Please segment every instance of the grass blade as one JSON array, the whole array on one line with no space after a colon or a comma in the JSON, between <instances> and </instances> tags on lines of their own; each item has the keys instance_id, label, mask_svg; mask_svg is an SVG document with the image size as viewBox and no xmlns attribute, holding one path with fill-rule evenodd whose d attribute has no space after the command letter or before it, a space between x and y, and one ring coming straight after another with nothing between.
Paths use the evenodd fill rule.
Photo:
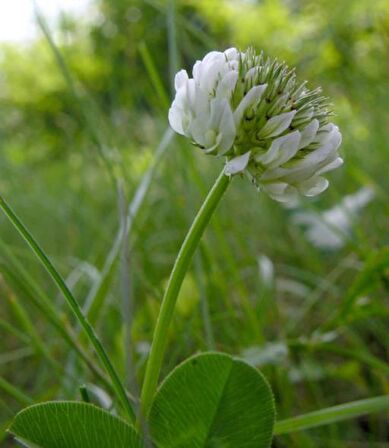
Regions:
<instances>
[{"instance_id":1,"label":"grass blade","mask_svg":"<svg viewBox=\"0 0 389 448\"><path fill-rule=\"evenodd\" d=\"M58 288L61 292L85 333L110 377L115 391L132 422L135 418L134 412L125 390L109 358L93 328L84 315L77 301L69 290L61 276L25 226L16 215L0 195L0 207L18 232L25 240L52 278Z\"/></svg>"},{"instance_id":2,"label":"grass blade","mask_svg":"<svg viewBox=\"0 0 389 448\"><path fill-rule=\"evenodd\" d=\"M0 390L2 390L6 393L11 396L23 405L29 405L33 404L33 400L32 399L17 388L11 384L2 377L0 375Z\"/></svg>"},{"instance_id":3,"label":"grass blade","mask_svg":"<svg viewBox=\"0 0 389 448\"><path fill-rule=\"evenodd\" d=\"M277 435L285 434L334 423L344 420L354 418L368 414L384 411L389 411L389 395L384 395L382 396L356 401L323 409L280 421L276 423L274 434Z\"/></svg>"},{"instance_id":4,"label":"grass blade","mask_svg":"<svg viewBox=\"0 0 389 448\"><path fill-rule=\"evenodd\" d=\"M68 326L67 321L59 317L54 307L46 295L32 277L4 243L0 240L0 248L7 258L6 263L0 265L2 272L7 278L31 303L52 326L63 339L69 347L75 351L90 369L102 382L107 388L113 388L110 382L84 349L78 342L75 335ZM14 274L13 270L17 271Z\"/></svg>"},{"instance_id":5,"label":"grass blade","mask_svg":"<svg viewBox=\"0 0 389 448\"><path fill-rule=\"evenodd\" d=\"M139 52L149 76L152 84L164 109L168 110L170 103L165 88L156 68L146 44L143 40L139 45Z\"/></svg>"},{"instance_id":6,"label":"grass blade","mask_svg":"<svg viewBox=\"0 0 389 448\"><path fill-rule=\"evenodd\" d=\"M162 158L174 137L174 133L169 127L165 132L157 149L152 163L150 167L143 176L129 206L127 217L127 221L124 225L120 227L102 270L101 278L95 283L87 297L85 305L85 312L93 325L98 319L99 314L102 309L109 285L111 279L119 256L123 240L127 236L122 234L124 232L129 235L132 230L134 221L144 201L158 166Z\"/></svg>"},{"instance_id":7,"label":"grass blade","mask_svg":"<svg viewBox=\"0 0 389 448\"><path fill-rule=\"evenodd\" d=\"M104 144L98 130L99 128L92 118L85 103L78 93L77 90L76 85L68 67L58 47L54 41L52 35L43 15L40 10L38 4L34 2L35 15L37 23L46 39L61 73L68 87L70 92L79 108L82 120L94 143L98 153L109 175L113 185L116 185L116 180L115 171L112 162L107 153L107 145Z\"/></svg>"},{"instance_id":8,"label":"grass blade","mask_svg":"<svg viewBox=\"0 0 389 448\"><path fill-rule=\"evenodd\" d=\"M29 315L19 301L15 295L9 294L7 298L11 308L16 318L21 326L29 336L31 345L35 349L36 353L44 357L59 377L62 375L62 366L55 360L47 349L41 337L33 324Z\"/></svg>"}]
</instances>

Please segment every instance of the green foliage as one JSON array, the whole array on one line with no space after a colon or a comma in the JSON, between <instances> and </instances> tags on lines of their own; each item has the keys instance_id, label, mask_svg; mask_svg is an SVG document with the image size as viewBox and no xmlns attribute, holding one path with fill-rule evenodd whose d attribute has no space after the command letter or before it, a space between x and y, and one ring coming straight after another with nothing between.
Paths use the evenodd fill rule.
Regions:
<instances>
[{"instance_id":1,"label":"green foliage","mask_svg":"<svg viewBox=\"0 0 389 448\"><path fill-rule=\"evenodd\" d=\"M176 368L163 382L154 400L148 419L151 437L158 447L229 447L242 446L264 448L270 446L275 416L274 402L271 390L265 379L256 369L241 361L220 353L206 353L192 357ZM143 445L135 430L126 422L91 404L87 403L57 401L30 406L18 413L8 430L19 440L27 445L43 448L59 447L66 448L75 448L81 446L101 448L109 446L139 448Z\"/></svg>"},{"instance_id":2,"label":"green foliage","mask_svg":"<svg viewBox=\"0 0 389 448\"><path fill-rule=\"evenodd\" d=\"M81 447L100 448L122 447L131 448L142 448L142 443L134 429L124 421L91 404L72 402L62 402L58 401L34 405L23 410L16 416L9 430L22 442L30 446L42 448L77 448Z\"/></svg>"},{"instance_id":3,"label":"green foliage","mask_svg":"<svg viewBox=\"0 0 389 448\"><path fill-rule=\"evenodd\" d=\"M273 389L280 421L314 410L332 409L334 405L388 394L389 325L387 248L389 244L388 168L389 52L389 3L385 0L230 1L188 0L98 0L89 26L80 18L49 32L73 81L74 92L66 79L66 72L44 36L26 45L0 45L0 190L44 248L84 312L92 301L92 321L118 372L132 394L137 395L163 291L176 254L191 221L222 163L205 158L180 137L168 142L166 151L155 154L166 128L166 98L170 97L173 67L189 67L208 50L251 45L296 66L299 77L309 79L311 88L319 84L331 99L343 137L344 167L331 176L329 190L317 200L301 202L296 209L285 209L256 193L247 182L236 178L196 253L180 302L180 313L169 332L169 348L163 375L195 351L217 349L238 356L245 354L262 369ZM75 321L55 287L5 219L0 217L1 374L0 443L11 418L25 403L62 398L77 400L79 384L93 383L109 401L114 397ZM276 436L276 446L340 448L387 443L388 432L383 411L368 416L356 415L348 421L326 420L327 426ZM292 220L297 211L312 212L318 216L363 186L374 189L375 198L354 217L339 249L317 249L306 237L305 231ZM129 215L128 238L123 238L123 211L116 204L138 203ZM16 312L15 299L36 328L29 334L30 324ZM115 177L115 187L99 153L101 149ZM266 255L267 269L259 262ZM282 356L277 356L277 347L283 347ZM134 199L142 191L140 203Z\"/></svg>"},{"instance_id":4,"label":"green foliage","mask_svg":"<svg viewBox=\"0 0 389 448\"><path fill-rule=\"evenodd\" d=\"M270 446L275 414L272 392L266 380L256 369L241 361L224 354L214 353L207 353L192 357L174 369L164 381L156 395L150 411L149 418L151 435L157 446L162 448L185 447L251 447L264 448Z\"/></svg>"},{"instance_id":5,"label":"green foliage","mask_svg":"<svg viewBox=\"0 0 389 448\"><path fill-rule=\"evenodd\" d=\"M110 377L112 386L127 412L131 420L134 420L135 415L125 390L109 358L93 328L89 323L84 314L77 301L67 286L63 279L42 249L28 230L19 219L0 195L0 207L19 233L25 240L33 252L45 268L62 294L78 322L95 351L105 369Z\"/></svg>"},{"instance_id":6,"label":"green foliage","mask_svg":"<svg viewBox=\"0 0 389 448\"><path fill-rule=\"evenodd\" d=\"M384 278L389 266L389 248L386 247L371 254L363 269L356 278L349 290L343 302L339 312L340 318L346 318L352 309L354 304L357 299L368 292L372 289L376 288L380 281Z\"/></svg>"}]
</instances>

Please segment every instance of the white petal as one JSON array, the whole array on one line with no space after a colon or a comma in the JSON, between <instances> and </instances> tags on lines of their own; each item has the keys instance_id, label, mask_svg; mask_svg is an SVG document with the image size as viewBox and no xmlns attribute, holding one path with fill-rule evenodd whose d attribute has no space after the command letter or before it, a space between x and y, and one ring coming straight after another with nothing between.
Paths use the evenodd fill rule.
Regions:
<instances>
[{"instance_id":1,"label":"white petal","mask_svg":"<svg viewBox=\"0 0 389 448\"><path fill-rule=\"evenodd\" d=\"M299 149L303 148L309 145L314 139L319 128L319 122L317 119L313 119L301 132L301 138L299 146Z\"/></svg>"},{"instance_id":2,"label":"white petal","mask_svg":"<svg viewBox=\"0 0 389 448\"><path fill-rule=\"evenodd\" d=\"M226 153L232 147L236 133L232 112L228 101L224 98L220 99L214 97L209 104L208 110L203 113L198 115L191 121L190 133L194 141L202 147L207 152L212 152L218 149L217 154L222 155Z\"/></svg>"},{"instance_id":3,"label":"white petal","mask_svg":"<svg viewBox=\"0 0 389 448\"><path fill-rule=\"evenodd\" d=\"M186 85L177 91L173 102L172 105L180 108L184 110L188 110L188 104L187 97L186 93L187 89Z\"/></svg>"},{"instance_id":4,"label":"white petal","mask_svg":"<svg viewBox=\"0 0 389 448\"><path fill-rule=\"evenodd\" d=\"M339 128L332 123L328 123L328 124L324 126L319 129L316 136L314 140L314 143L316 143L322 146L323 145L327 143L336 136L339 132Z\"/></svg>"},{"instance_id":5,"label":"white petal","mask_svg":"<svg viewBox=\"0 0 389 448\"><path fill-rule=\"evenodd\" d=\"M220 52L213 51L207 54L202 61L196 61L192 71L194 80L197 86L202 88L205 92L210 93L214 90L216 86L216 82L220 71L226 71L227 63L224 55Z\"/></svg>"},{"instance_id":6,"label":"white petal","mask_svg":"<svg viewBox=\"0 0 389 448\"><path fill-rule=\"evenodd\" d=\"M235 71L239 71L239 61L237 60L232 60L234 61L230 61L229 60L228 65L230 69Z\"/></svg>"},{"instance_id":7,"label":"white petal","mask_svg":"<svg viewBox=\"0 0 389 448\"><path fill-rule=\"evenodd\" d=\"M234 70L231 70L226 74L218 84L216 91L216 97L218 98L222 97L226 98L230 98L235 87L238 77L238 72Z\"/></svg>"},{"instance_id":8,"label":"white petal","mask_svg":"<svg viewBox=\"0 0 389 448\"><path fill-rule=\"evenodd\" d=\"M295 110L293 111L287 112L274 117L270 118L258 134L258 138L267 138L276 136L280 134L284 131L289 127L296 112Z\"/></svg>"},{"instance_id":9,"label":"white petal","mask_svg":"<svg viewBox=\"0 0 389 448\"><path fill-rule=\"evenodd\" d=\"M197 81L201 78L202 72L202 62L198 60L197 60L194 65L192 71L193 78Z\"/></svg>"},{"instance_id":10,"label":"white petal","mask_svg":"<svg viewBox=\"0 0 389 448\"><path fill-rule=\"evenodd\" d=\"M207 145L205 149L205 152L206 154L214 152L220 145L221 137L222 137L220 133L218 134L217 134L212 145L212 146Z\"/></svg>"},{"instance_id":11,"label":"white petal","mask_svg":"<svg viewBox=\"0 0 389 448\"><path fill-rule=\"evenodd\" d=\"M223 53L218 52L214 52L211 56L207 55L204 59L201 64L201 75L197 80L196 78L196 83L209 94L214 92L221 77L230 70L229 69L227 62Z\"/></svg>"},{"instance_id":12,"label":"white petal","mask_svg":"<svg viewBox=\"0 0 389 448\"><path fill-rule=\"evenodd\" d=\"M189 79L185 85L181 88L180 88L176 94L175 101L178 107L182 109L187 113L194 117L207 113L207 111L209 108L209 102L208 95L197 85L193 79Z\"/></svg>"},{"instance_id":13,"label":"white petal","mask_svg":"<svg viewBox=\"0 0 389 448\"><path fill-rule=\"evenodd\" d=\"M215 98L210 101L210 117L203 117L206 122L205 124L208 128L212 128L214 129L219 128L223 115L225 108L228 107L229 109L229 105L228 100L224 99Z\"/></svg>"},{"instance_id":14,"label":"white petal","mask_svg":"<svg viewBox=\"0 0 389 448\"><path fill-rule=\"evenodd\" d=\"M183 88L182 91L185 91L185 93L187 105L191 110L195 110L196 100L198 100L198 98L196 86L195 82L193 79L189 79ZM181 93L181 88L178 93L179 94Z\"/></svg>"},{"instance_id":15,"label":"white petal","mask_svg":"<svg viewBox=\"0 0 389 448\"><path fill-rule=\"evenodd\" d=\"M232 146L236 136L236 128L234 122L233 114L229 104L225 99L225 105L219 128L221 136L220 145L220 155L224 155L229 151Z\"/></svg>"},{"instance_id":16,"label":"white petal","mask_svg":"<svg viewBox=\"0 0 389 448\"><path fill-rule=\"evenodd\" d=\"M333 154L335 154L337 150L341 143L341 135L338 129L336 128L328 140L326 140L326 143L321 146L317 149L308 154L304 159L304 165L317 165L325 160Z\"/></svg>"},{"instance_id":17,"label":"white petal","mask_svg":"<svg viewBox=\"0 0 389 448\"><path fill-rule=\"evenodd\" d=\"M204 136L205 144L205 149L208 150L212 150L214 149L216 144L218 144L220 140L220 136L218 132L213 129L209 129L205 132Z\"/></svg>"},{"instance_id":18,"label":"white petal","mask_svg":"<svg viewBox=\"0 0 389 448\"><path fill-rule=\"evenodd\" d=\"M203 117L203 119L208 119L210 108L209 96L208 95L205 91L198 87L197 86L195 93L195 102L193 106L193 115L197 117Z\"/></svg>"},{"instance_id":19,"label":"white petal","mask_svg":"<svg viewBox=\"0 0 389 448\"><path fill-rule=\"evenodd\" d=\"M186 70L180 70L175 76L175 88L177 92L181 87L183 87L189 79Z\"/></svg>"},{"instance_id":20,"label":"white petal","mask_svg":"<svg viewBox=\"0 0 389 448\"><path fill-rule=\"evenodd\" d=\"M236 126L238 126L245 112L248 108L256 105L260 101L261 97L267 86L267 83L262 85L256 86L251 88L244 97L239 104L237 108L234 112L234 119Z\"/></svg>"},{"instance_id":21,"label":"white petal","mask_svg":"<svg viewBox=\"0 0 389 448\"><path fill-rule=\"evenodd\" d=\"M203 117L197 117L191 122L190 131L191 136L195 142L199 145L204 148L206 147L206 143L205 136L207 130L209 129L205 120L203 120Z\"/></svg>"},{"instance_id":22,"label":"white petal","mask_svg":"<svg viewBox=\"0 0 389 448\"><path fill-rule=\"evenodd\" d=\"M316 196L317 195L323 192L327 188L329 184L328 180L323 177L317 176L313 176L313 177L299 184L298 187L299 191L304 195L308 197Z\"/></svg>"},{"instance_id":23,"label":"white petal","mask_svg":"<svg viewBox=\"0 0 389 448\"><path fill-rule=\"evenodd\" d=\"M337 157L336 159L326 165L316 172L317 175L319 175L335 169L342 165L343 164L343 160L341 157Z\"/></svg>"},{"instance_id":24,"label":"white petal","mask_svg":"<svg viewBox=\"0 0 389 448\"><path fill-rule=\"evenodd\" d=\"M291 159L297 153L299 145L300 139L300 131L295 131L284 136L278 138L273 141L270 147L266 153L256 158L256 160L270 169L274 168L281 165Z\"/></svg>"},{"instance_id":25,"label":"white petal","mask_svg":"<svg viewBox=\"0 0 389 448\"><path fill-rule=\"evenodd\" d=\"M326 144L313 151L300 160L295 162L293 160L291 166L277 168L273 170L265 172L263 176L264 180L277 179L281 179L292 183L308 179L316 173L320 173L323 168L330 164L333 170L336 166L331 163L338 158L337 151L341 141L341 135L338 129L334 126L334 131L330 138L326 139ZM340 165L341 164L340 160L335 163Z\"/></svg>"},{"instance_id":26,"label":"white petal","mask_svg":"<svg viewBox=\"0 0 389 448\"><path fill-rule=\"evenodd\" d=\"M206 65L214 61L214 60L219 58L223 53L216 51L211 51L205 55L202 61L202 63ZM223 57L224 59L224 56Z\"/></svg>"},{"instance_id":27,"label":"white petal","mask_svg":"<svg viewBox=\"0 0 389 448\"><path fill-rule=\"evenodd\" d=\"M295 201L298 196L296 188L286 183L278 182L272 183L267 183L262 186L263 189L271 198L280 202L288 202Z\"/></svg>"},{"instance_id":28,"label":"white petal","mask_svg":"<svg viewBox=\"0 0 389 448\"><path fill-rule=\"evenodd\" d=\"M240 55L239 51L235 48L230 48L226 50L225 49L224 53L228 61L239 60Z\"/></svg>"},{"instance_id":29,"label":"white petal","mask_svg":"<svg viewBox=\"0 0 389 448\"><path fill-rule=\"evenodd\" d=\"M236 157L235 157L229 161L227 163L224 171L226 175L233 175L242 172L247 167L250 157L251 151L249 151L244 154Z\"/></svg>"},{"instance_id":30,"label":"white petal","mask_svg":"<svg viewBox=\"0 0 389 448\"><path fill-rule=\"evenodd\" d=\"M183 127L183 110L175 106L173 101L172 107L169 110L168 117L169 123L173 130L178 133L182 135L186 135L185 134Z\"/></svg>"}]
</instances>

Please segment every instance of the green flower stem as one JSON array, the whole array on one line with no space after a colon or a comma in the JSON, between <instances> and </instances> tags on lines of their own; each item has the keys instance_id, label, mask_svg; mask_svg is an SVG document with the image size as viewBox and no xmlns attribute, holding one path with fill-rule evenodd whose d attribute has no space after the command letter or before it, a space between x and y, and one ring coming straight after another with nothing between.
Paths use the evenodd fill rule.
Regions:
<instances>
[{"instance_id":1,"label":"green flower stem","mask_svg":"<svg viewBox=\"0 0 389 448\"><path fill-rule=\"evenodd\" d=\"M62 277L55 268L49 259L31 234L3 198L0 195L0 207L19 233L25 240L52 278L64 297L95 350L102 364L105 368L111 379L113 387L124 408L128 414L131 421L134 421L135 415L125 389L119 378L119 377L93 328L84 315L79 304L70 291Z\"/></svg>"},{"instance_id":2,"label":"green flower stem","mask_svg":"<svg viewBox=\"0 0 389 448\"><path fill-rule=\"evenodd\" d=\"M230 178L225 175L223 169L205 200L193 222L189 230L178 254L162 301L156 326L154 332L150 355L147 363L144 381L141 396L141 418L145 418L150 408L157 386L164 354L166 347L168 336L168 331L172 318L175 306L180 289L194 253L207 226L213 213L216 208L229 184Z\"/></svg>"}]
</instances>

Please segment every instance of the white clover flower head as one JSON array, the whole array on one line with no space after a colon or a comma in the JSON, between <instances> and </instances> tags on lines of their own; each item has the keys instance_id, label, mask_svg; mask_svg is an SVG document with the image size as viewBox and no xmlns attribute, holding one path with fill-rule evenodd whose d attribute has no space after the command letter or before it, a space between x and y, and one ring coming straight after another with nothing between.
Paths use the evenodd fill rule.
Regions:
<instances>
[{"instance_id":1,"label":"white clover flower head","mask_svg":"<svg viewBox=\"0 0 389 448\"><path fill-rule=\"evenodd\" d=\"M328 121L331 114L326 98L321 95L321 89L309 90L305 82L297 83L295 72L284 63L259 55L250 47L245 53L231 48L223 52L211 52L194 64L191 79L185 70L178 72L175 78L176 95L169 112L169 121L172 128L178 133L186 136L207 154L227 157L225 173L230 176L245 172L256 186L274 199L284 202L295 199L299 193L308 196L314 196L327 189L328 181L321 175L340 166L343 162L338 153L341 137L338 127Z\"/></svg>"}]
</instances>

